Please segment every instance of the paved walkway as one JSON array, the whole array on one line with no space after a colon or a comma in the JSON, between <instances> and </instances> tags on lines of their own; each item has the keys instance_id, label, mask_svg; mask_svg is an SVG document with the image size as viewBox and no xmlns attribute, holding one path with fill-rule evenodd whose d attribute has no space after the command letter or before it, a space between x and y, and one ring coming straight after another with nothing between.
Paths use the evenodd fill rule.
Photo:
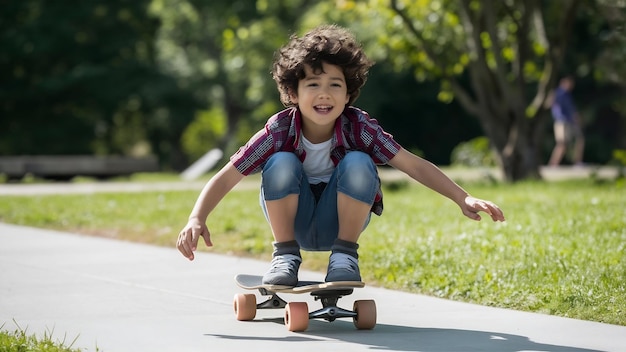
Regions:
<instances>
[{"instance_id":1,"label":"paved walkway","mask_svg":"<svg viewBox=\"0 0 626 352\"><path fill-rule=\"evenodd\" d=\"M172 182L110 182L80 183L70 183L60 182L25 184L18 183L10 184L0 184L0 195L78 194L108 192L131 192L201 190L206 182L194 181L176 181ZM541 172L544 179L548 181L588 178L594 175L600 178L615 178L618 173L617 168L604 166L600 167L574 167L565 166L561 167L543 167ZM444 172L455 181L503 180L501 169L467 169L445 168ZM383 182L407 180L414 183L406 174L391 168L379 168L379 173ZM260 179L259 174L245 178L236 187L236 189L259 189Z\"/></svg>"},{"instance_id":2,"label":"paved walkway","mask_svg":"<svg viewBox=\"0 0 626 352\"><path fill-rule=\"evenodd\" d=\"M243 291L234 285L233 278L237 273L261 273L268 263L209 253L198 253L195 262L188 262L175 249L158 247L11 225L0 223L0 322L5 330L15 330L17 325L31 333L52 332L53 338L70 342L76 338L75 347L90 351L268 351L370 351L374 350L443 352L448 351L544 351L559 352L626 351L626 327L485 307L371 287L357 290L339 302L350 308L354 299L375 299L378 307L378 325L372 331L357 331L348 319L332 322L312 321L306 333L289 333L282 324L282 310L260 311L254 322L237 322L233 316L232 296ZM302 272L301 279L319 280L324 278L320 273ZM307 295L291 296L285 298L309 301L309 306L317 305Z\"/></svg>"}]
</instances>

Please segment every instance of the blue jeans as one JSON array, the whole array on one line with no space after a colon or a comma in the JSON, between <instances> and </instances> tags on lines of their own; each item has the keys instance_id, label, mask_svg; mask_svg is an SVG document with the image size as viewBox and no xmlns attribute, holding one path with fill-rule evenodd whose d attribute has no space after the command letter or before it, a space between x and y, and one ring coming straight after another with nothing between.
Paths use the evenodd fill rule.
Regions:
<instances>
[{"instance_id":1,"label":"blue jeans","mask_svg":"<svg viewBox=\"0 0 626 352\"><path fill-rule=\"evenodd\" d=\"M312 251L326 251L330 249L338 235L339 224L337 206L337 193L341 192L356 200L369 204L373 204L380 184L376 166L369 155L362 152L354 151L348 153L338 164L320 198L317 203L311 189L302 164L296 155L290 152L279 152L272 155L267 162L263 169L260 197L260 203L266 218L269 222L265 201L278 200L292 194L298 194L298 207L295 220L295 238L302 249ZM371 214L363 226L363 230L368 225Z\"/></svg>"}]
</instances>

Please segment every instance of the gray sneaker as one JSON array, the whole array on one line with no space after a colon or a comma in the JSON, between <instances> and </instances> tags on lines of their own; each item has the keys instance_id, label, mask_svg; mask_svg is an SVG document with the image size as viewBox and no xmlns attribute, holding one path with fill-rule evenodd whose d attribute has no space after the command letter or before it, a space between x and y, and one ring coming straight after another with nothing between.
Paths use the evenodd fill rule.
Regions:
<instances>
[{"instance_id":1,"label":"gray sneaker","mask_svg":"<svg viewBox=\"0 0 626 352\"><path fill-rule=\"evenodd\" d=\"M273 257L270 268L263 277L262 283L265 284L291 286L296 286L298 282L298 271L302 260L300 256L289 254L285 254L279 255Z\"/></svg>"},{"instance_id":2,"label":"gray sneaker","mask_svg":"<svg viewBox=\"0 0 626 352\"><path fill-rule=\"evenodd\" d=\"M350 255L339 252L334 252L330 256L327 274L325 280L326 282L343 281L361 281L360 271L358 264L358 259Z\"/></svg>"}]
</instances>

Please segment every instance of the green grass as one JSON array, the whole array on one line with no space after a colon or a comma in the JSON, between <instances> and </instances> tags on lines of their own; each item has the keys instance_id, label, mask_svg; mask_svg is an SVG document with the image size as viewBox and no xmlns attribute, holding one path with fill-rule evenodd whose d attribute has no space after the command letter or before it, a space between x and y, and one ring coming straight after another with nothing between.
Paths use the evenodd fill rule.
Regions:
<instances>
[{"instance_id":1,"label":"green grass","mask_svg":"<svg viewBox=\"0 0 626 352\"><path fill-rule=\"evenodd\" d=\"M493 223L487 218L477 223L464 217L452 202L417 184L396 183L385 191L385 212L382 217L374 217L361 239L360 260L364 281L381 286L456 300L622 325L626 325L626 187L615 183L595 183L590 180L546 183L536 182L492 185L468 184L464 187L475 196L492 200L502 207L507 217L506 223ZM173 247L179 230L185 223L198 191L150 192L138 194L107 194L6 197L0 203L0 221L109 237ZM210 217L208 223L216 252L257 257L269 261L271 249L271 234L259 207L257 191L236 191L229 194ZM324 270L327 263L327 253L303 253L306 269Z\"/></svg>"},{"instance_id":2,"label":"green grass","mask_svg":"<svg viewBox=\"0 0 626 352\"><path fill-rule=\"evenodd\" d=\"M75 341L74 339L68 346L64 340L53 340L52 333L45 333L41 338L34 334L30 334L25 330L18 327L15 331L7 331L4 326L0 326L0 352L25 352L29 351L48 352L78 352L80 349L71 348Z\"/></svg>"}]
</instances>

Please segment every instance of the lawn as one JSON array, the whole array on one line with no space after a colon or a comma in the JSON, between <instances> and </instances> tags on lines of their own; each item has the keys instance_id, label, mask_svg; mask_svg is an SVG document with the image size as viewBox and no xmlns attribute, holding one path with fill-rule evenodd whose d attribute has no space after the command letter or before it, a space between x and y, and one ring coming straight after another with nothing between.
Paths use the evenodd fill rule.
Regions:
<instances>
[{"instance_id":1,"label":"lawn","mask_svg":"<svg viewBox=\"0 0 626 352\"><path fill-rule=\"evenodd\" d=\"M622 325L626 325L626 188L620 183L580 180L557 182L526 182L515 184L464 184L465 188L475 196L492 200L502 207L507 217L506 223L493 223L487 218L478 223L464 217L452 202L417 184L399 182L385 186L385 212L382 217L374 217L361 239L360 260L363 279L369 284L456 300ZM75 195L1 197L0 206L0 221L174 247L179 229L184 225L198 191L172 192L118 193ZM243 190L229 193L208 220L214 245L211 251L254 257L269 261L271 253L271 236L258 204L258 191ZM323 271L327 263L327 253L305 253L304 268Z\"/></svg>"},{"instance_id":2,"label":"lawn","mask_svg":"<svg viewBox=\"0 0 626 352\"><path fill-rule=\"evenodd\" d=\"M68 346L66 339L56 340L52 338L54 331L46 332L42 337L29 333L18 326L14 331L8 331L4 325L0 325L0 351L5 352L39 351L44 352L78 352L81 350L72 347L75 341L71 341Z\"/></svg>"}]
</instances>

